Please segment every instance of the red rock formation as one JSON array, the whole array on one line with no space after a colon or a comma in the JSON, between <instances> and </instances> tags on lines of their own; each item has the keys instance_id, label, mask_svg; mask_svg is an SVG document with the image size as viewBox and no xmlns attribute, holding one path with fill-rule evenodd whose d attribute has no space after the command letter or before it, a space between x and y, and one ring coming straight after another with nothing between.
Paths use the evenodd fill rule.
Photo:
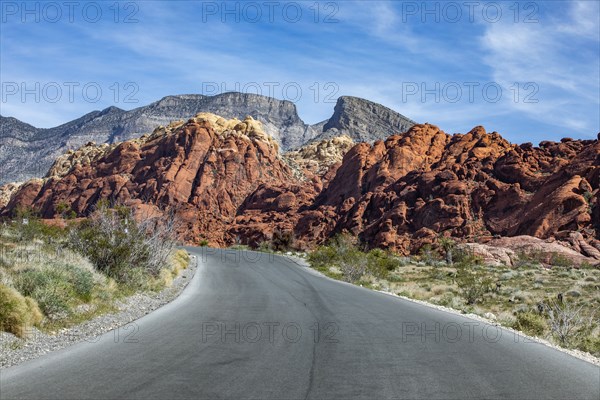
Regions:
<instances>
[{"instance_id":1,"label":"red rock formation","mask_svg":"<svg viewBox=\"0 0 600 400\"><path fill-rule=\"evenodd\" d=\"M389 247L404 253L414 252L444 232L463 239L472 240L491 235L512 236L523 234L546 238L563 231L581 231L589 243L598 236L597 205L592 213L590 205L598 195L600 164L600 145L598 141L580 141L564 140L560 143L544 142L539 149L529 145L516 146L507 142L496 133L487 134L481 126L464 135L455 135L451 138L432 125L416 126L403 136L391 136L385 143L359 144L349 152L328 187L321 192L311 210L302 215L295 231L301 238L324 237L345 230L355 233L371 246ZM325 221L323 227L314 221Z\"/></svg>"},{"instance_id":2,"label":"red rock formation","mask_svg":"<svg viewBox=\"0 0 600 400\"><path fill-rule=\"evenodd\" d=\"M64 176L50 178L42 185L37 182L27 184L15 194L3 213L8 214L20 205L38 210L43 217L50 218L57 214L58 204L67 203L79 216L86 216L100 198L139 207L141 203L148 203L162 209L175 208L183 222L182 239L196 243L201 235L216 245L225 245L228 240L226 232L236 215L237 209L261 183L280 182L291 179L291 172L287 165L280 160L276 145L271 141L258 136L246 126L237 126L233 130L217 133L210 122L200 117L184 123L171 133L151 136L147 141L130 141L122 143L91 164L77 164Z\"/></svg>"},{"instance_id":3,"label":"red rock formation","mask_svg":"<svg viewBox=\"0 0 600 400\"><path fill-rule=\"evenodd\" d=\"M291 169L278 154L276 145L251 121L226 121L215 116L205 116L165 128L148 137L120 144L100 156L94 151L88 162L78 162L75 155L61 162L61 173L44 181L27 183L17 191L3 213L8 214L18 206L30 206L39 210L44 217L54 217L58 205L65 201L81 216L85 216L100 198L112 199L147 210L174 208L183 221L182 238L193 243L205 238L214 246L239 242L257 245L273 236L275 232L294 232L299 247L310 247L342 231L352 232L370 246L388 247L404 254L417 251L423 244L433 242L442 234L472 241L498 236L529 235L544 239L556 237L590 257L597 257L600 249L600 141L563 139L560 143L542 142L538 148L530 144L512 145L495 132L489 134L480 126L465 134L448 135L432 124L416 125L407 132L373 144L359 143L327 171Z\"/></svg>"}]
</instances>

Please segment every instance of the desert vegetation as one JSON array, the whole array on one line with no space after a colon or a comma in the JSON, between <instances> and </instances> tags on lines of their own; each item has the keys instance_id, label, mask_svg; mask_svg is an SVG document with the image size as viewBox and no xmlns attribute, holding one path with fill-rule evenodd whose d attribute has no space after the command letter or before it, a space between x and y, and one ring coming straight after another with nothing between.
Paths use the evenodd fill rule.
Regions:
<instances>
[{"instance_id":1,"label":"desert vegetation","mask_svg":"<svg viewBox=\"0 0 600 400\"><path fill-rule=\"evenodd\" d=\"M129 208L118 206L109 207L108 203L100 202L93 213L83 221L70 220L67 225L53 226L43 222L31 212L21 210L14 220L4 221L0 226L0 330L12 333L20 337L26 337L28 328L35 326L43 330L53 330L80 322L105 312L113 310L115 301L131 294L142 291L155 291L171 284L173 279L189 264L189 255L184 250L177 250L174 235L175 218L135 218Z\"/></svg>"},{"instance_id":2,"label":"desert vegetation","mask_svg":"<svg viewBox=\"0 0 600 400\"><path fill-rule=\"evenodd\" d=\"M340 279L374 289L388 291L399 295L440 305L494 319L502 325L516 329L530 335L546 339L564 347L582 350L600 357L600 270L585 265L576 268L566 259L557 255L548 260L535 253L522 253L514 266L486 266L481 259L467 251L462 250L450 240L441 240L438 246L424 246L419 255L411 257L401 257L379 249L367 250L351 235L340 235L314 250L307 257L312 267L335 279Z\"/></svg>"}]
</instances>

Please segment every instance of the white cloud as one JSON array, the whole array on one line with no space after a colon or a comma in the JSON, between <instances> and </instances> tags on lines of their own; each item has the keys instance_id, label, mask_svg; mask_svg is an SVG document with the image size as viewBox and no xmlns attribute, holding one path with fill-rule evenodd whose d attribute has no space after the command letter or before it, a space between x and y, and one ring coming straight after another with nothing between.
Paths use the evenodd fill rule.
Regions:
<instances>
[{"instance_id":1,"label":"white cloud","mask_svg":"<svg viewBox=\"0 0 600 400\"><path fill-rule=\"evenodd\" d=\"M600 101L599 95L600 81L599 75L600 65L600 56L598 52L590 51L590 42L599 41L598 29L599 23L598 4L590 6L587 2L576 2L571 4L568 13L560 16L546 15L536 23L502 23L488 24L481 39L481 44L486 55L485 60L491 68L492 79L508 90L517 83L533 82L539 86L538 103L526 103L521 95L516 102L507 97L501 106L514 111L524 113L536 120L564 127L585 134L598 129ZM595 27L596 35L591 34Z\"/></svg>"}]
</instances>

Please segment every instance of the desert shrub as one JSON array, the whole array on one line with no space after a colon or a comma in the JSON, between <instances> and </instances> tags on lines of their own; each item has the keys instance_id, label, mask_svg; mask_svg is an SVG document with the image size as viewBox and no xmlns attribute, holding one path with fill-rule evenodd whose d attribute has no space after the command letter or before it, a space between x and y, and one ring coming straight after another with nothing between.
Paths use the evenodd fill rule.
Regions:
<instances>
[{"instance_id":1,"label":"desert shrub","mask_svg":"<svg viewBox=\"0 0 600 400\"><path fill-rule=\"evenodd\" d=\"M437 261L439 260L439 256L437 253L430 244L425 244L427 245L422 246L419 252L420 259L427 265L432 265Z\"/></svg>"},{"instance_id":2,"label":"desert shrub","mask_svg":"<svg viewBox=\"0 0 600 400\"><path fill-rule=\"evenodd\" d=\"M68 264L50 264L41 268L32 268L23 270L18 272L14 280L15 287L23 294L31 297L36 300L45 315L52 317L64 313L69 313L72 305L81 301L88 302L92 300L92 294L95 284L94 276L92 272L86 269L76 266Z\"/></svg>"},{"instance_id":3,"label":"desert shrub","mask_svg":"<svg viewBox=\"0 0 600 400\"><path fill-rule=\"evenodd\" d=\"M57 226L44 223L37 213L28 209L20 209L16 211L16 218L2 228L2 236L8 235L17 242L31 242L37 239L47 243L50 242L55 242L66 237L66 232L64 228Z\"/></svg>"},{"instance_id":4,"label":"desert shrub","mask_svg":"<svg viewBox=\"0 0 600 400\"><path fill-rule=\"evenodd\" d=\"M309 254L307 259L312 267L318 270L324 270L333 265L337 263L339 254L335 248L331 246L320 246Z\"/></svg>"},{"instance_id":5,"label":"desert shrub","mask_svg":"<svg viewBox=\"0 0 600 400\"><path fill-rule=\"evenodd\" d=\"M258 246L256 249L257 251L271 253L273 250L271 242L267 241L262 241Z\"/></svg>"},{"instance_id":6,"label":"desert shrub","mask_svg":"<svg viewBox=\"0 0 600 400\"><path fill-rule=\"evenodd\" d=\"M123 225L101 222L97 224L93 222L85 222L76 232L73 238L72 244L75 250L87 255L97 269L107 275L116 279L121 282L127 281L128 270L136 268L136 265L144 264L148 262L150 257L150 249L140 240L129 233Z\"/></svg>"},{"instance_id":7,"label":"desert shrub","mask_svg":"<svg viewBox=\"0 0 600 400\"><path fill-rule=\"evenodd\" d=\"M58 285L54 286L42 286L36 287L30 295L37 301L44 314L52 319L66 316L70 314L71 310L71 304L72 298L67 287L63 285Z\"/></svg>"},{"instance_id":8,"label":"desert shrub","mask_svg":"<svg viewBox=\"0 0 600 400\"><path fill-rule=\"evenodd\" d=\"M596 356L600 356L600 335L596 332L591 331L588 335L583 335L576 344L576 347L581 350L588 352Z\"/></svg>"},{"instance_id":9,"label":"desert shrub","mask_svg":"<svg viewBox=\"0 0 600 400\"><path fill-rule=\"evenodd\" d=\"M551 257L546 253L540 250L532 249L526 251L524 250L517 251L517 257L515 261L515 267L519 268L522 267L529 267L533 266L537 264L546 264L550 261Z\"/></svg>"},{"instance_id":10,"label":"desert shrub","mask_svg":"<svg viewBox=\"0 0 600 400\"><path fill-rule=\"evenodd\" d=\"M12 280L12 276L7 272L7 269L0 264L0 284L2 284L8 286L13 286Z\"/></svg>"},{"instance_id":11,"label":"desert shrub","mask_svg":"<svg viewBox=\"0 0 600 400\"><path fill-rule=\"evenodd\" d=\"M208 240L204 239L202 239L199 244L200 247L207 247L209 244Z\"/></svg>"},{"instance_id":12,"label":"desert shrub","mask_svg":"<svg viewBox=\"0 0 600 400\"><path fill-rule=\"evenodd\" d=\"M401 266L401 262L395 257L388 252L380 249L374 249L367 253L367 268L370 273L377 277L382 278L387 278L390 272Z\"/></svg>"},{"instance_id":13,"label":"desert shrub","mask_svg":"<svg viewBox=\"0 0 600 400\"><path fill-rule=\"evenodd\" d=\"M330 261L325 261L331 265L336 266L341 270L344 280L355 283L366 274L371 274L376 277L384 279L388 277L389 273L402 265L402 261L389 252L381 249L373 249L368 252L361 251L359 247L355 243L355 238L348 235L337 235L330 243L329 247L321 252L317 257L322 257Z\"/></svg>"},{"instance_id":14,"label":"desert shrub","mask_svg":"<svg viewBox=\"0 0 600 400\"><path fill-rule=\"evenodd\" d=\"M557 338L562 345L568 345L573 343L588 335L594 329L594 322L593 317L587 317L582 314L583 305L576 305L565 300L549 300L542 305L544 309L547 321L553 336Z\"/></svg>"},{"instance_id":15,"label":"desert shrub","mask_svg":"<svg viewBox=\"0 0 600 400\"><path fill-rule=\"evenodd\" d=\"M456 282L461 292L461 295L465 298L467 305L472 305L482 300L484 295L492 290L492 279L488 276L484 270L476 269L473 264L472 264L463 261L457 265Z\"/></svg>"},{"instance_id":16,"label":"desert shrub","mask_svg":"<svg viewBox=\"0 0 600 400\"><path fill-rule=\"evenodd\" d=\"M338 265L343 275L343 279L349 282L355 283L360 280L360 278L366 274L368 270L368 259L365 254L360 252L358 250L352 251L345 254L340 261Z\"/></svg>"},{"instance_id":17,"label":"desert shrub","mask_svg":"<svg viewBox=\"0 0 600 400\"><path fill-rule=\"evenodd\" d=\"M188 267L190 262L190 256L188 252L182 249L178 249L180 250L175 251L172 257L172 271L173 276L177 276L180 272Z\"/></svg>"},{"instance_id":18,"label":"desert shrub","mask_svg":"<svg viewBox=\"0 0 600 400\"><path fill-rule=\"evenodd\" d=\"M397 283L404 282L407 280L403 277L395 274L389 274L389 275L387 278L388 281L393 283Z\"/></svg>"},{"instance_id":19,"label":"desert shrub","mask_svg":"<svg viewBox=\"0 0 600 400\"><path fill-rule=\"evenodd\" d=\"M294 244L294 236L293 231L289 230L274 230L272 240L271 242L273 251L284 251L292 249Z\"/></svg>"},{"instance_id":20,"label":"desert shrub","mask_svg":"<svg viewBox=\"0 0 600 400\"><path fill-rule=\"evenodd\" d=\"M537 313L529 312L517 312L516 315L516 319L512 327L529 335L540 337L544 336L548 328L545 318L541 315Z\"/></svg>"},{"instance_id":21,"label":"desert shrub","mask_svg":"<svg viewBox=\"0 0 600 400\"><path fill-rule=\"evenodd\" d=\"M339 251L341 255L353 250L357 249L356 242L356 238L346 233L341 233L343 234L338 234L334 236L330 239L328 244Z\"/></svg>"},{"instance_id":22,"label":"desert shrub","mask_svg":"<svg viewBox=\"0 0 600 400\"><path fill-rule=\"evenodd\" d=\"M168 261L176 245L175 234L175 219L173 215L166 218L139 218L139 223L130 210L124 207L117 207L111 209L103 204L82 224L71 232L71 247L76 251L87 256L98 270L113 278L119 282L140 287L144 273L150 279L159 277L162 269L168 266Z\"/></svg>"},{"instance_id":23,"label":"desert shrub","mask_svg":"<svg viewBox=\"0 0 600 400\"><path fill-rule=\"evenodd\" d=\"M550 259L550 264L554 266L559 267L569 268L573 267L573 263L572 260L567 257L563 255L558 253L553 253Z\"/></svg>"},{"instance_id":24,"label":"desert shrub","mask_svg":"<svg viewBox=\"0 0 600 400\"><path fill-rule=\"evenodd\" d=\"M461 247L454 250L454 261L458 267L465 266L481 265L483 262L482 258L474 253L473 251L468 248Z\"/></svg>"},{"instance_id":25,"label":"desert shrub","mask_svg":"<svg viewBox=\"0 0 600 400\"><path fill-rule=\"evenodd\" d=\"M13 288L0 284L0 330L12 333L20 337L25 336L27 328L38 324L42 321L42 314L34 300L23 296Z\"/></svg>"},{"instance_id":26,"label":"desert shrub","mask_svg":"<svg viewBox=\"0 0 600 400\"><path fill-rule=\"evenodd\" d=\"M377 256L378 252L373 253L370 260L368 254L361 251L355 244L355 239L349 235L342 234L333 237L326 246L321 246L309 254L308 260L312 267L319 270L327 272L330 267L338 267L342 274L342 279L355 283L364 275L369 271L369 267L377 268L381 267L377 260Z\"/></svg>"},{"instance_id":27,"label":"desert shrub","mask_svg":"<svg viewBox=\"0 0 600 400\"><path fill-rule=\"evenodd\" d=\"M56 207L56 213L58 213L62 218L67 219L72 219L76 217L77 216L76 212L72 209L70 204L66 202L59 202Z\"/></svg>"},{"instance_id":28,"label":"desert shrub","mask_svg":"<svg viewBox=\"0 0 600 400\"><path fill-rule=\"evenodd\" d=\"M584 270L585 269L594 269L594 265L593 267L589 262L585 261L580 264L580 269Z\"/></svg>"},{"instance_id":29,"label":"desert shrub","mask_svg":"<svg viewBox=\"0 0 600 400\"><path fill-rule=\"evenodd\" d=\"M453 239L446 237L441 237L438 241L438 243L444 252L445 254L445 259L447 264L453 264L453 256L456 245L455 241Z\"/></svg>"},{"instance_id":30,"label":"desert shrub","mask_svg":"<svg viewBox=\"0 0 600 400\"><path fill-rule=\"evenodd\" d=\"M505 281L510 280L519 276L517 272L518 271L506 271L501 274L499 278L500 281Z\"/></svg>"},{"instance_id":31,"label":"desert shrub","mask_svg":"<svg viewBox=\"0 0 600 400\"><path fill-rule=\"evenodd\" d=\"M68 212L71 208L69 204L65 202L62 201L58 203L55 208L55 211L60 214Z\"/></svg>"},{"instance_id":32,"label":"desert shrub","mask_svg":"<svg viewBox=\"0 0 600 400\"><path fill-rule=\"evenodd\" d=\"M398 263L399 268L400 267L403 267L409 265L413 262L411 258L409 257L395 257Z\"/></svg>"}]
</instances>

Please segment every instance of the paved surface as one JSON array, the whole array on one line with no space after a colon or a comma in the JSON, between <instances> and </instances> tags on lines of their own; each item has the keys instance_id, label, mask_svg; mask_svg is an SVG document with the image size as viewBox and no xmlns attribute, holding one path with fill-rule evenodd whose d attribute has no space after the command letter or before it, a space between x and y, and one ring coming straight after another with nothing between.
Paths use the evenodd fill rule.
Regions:
<instances>
[{"instance_id":1,"label":"paved surface","mask_svg":"<svg viewBox=\"0 0 600 400\"><path fill-rule=\"evenodd\" d=\"M326 279L286 259L265 254L229 252L189 249L199 255L200 264L194 279L180 297L172 303L118 331L105 334L93 343L82 343L0 372L0 398L53 399L179 398L200 399L381 399L391 398L456 399L600 399L600 368L537 343L529 343L507 331L462 317L375 292Z\"/></svg>"}]
</instances>

